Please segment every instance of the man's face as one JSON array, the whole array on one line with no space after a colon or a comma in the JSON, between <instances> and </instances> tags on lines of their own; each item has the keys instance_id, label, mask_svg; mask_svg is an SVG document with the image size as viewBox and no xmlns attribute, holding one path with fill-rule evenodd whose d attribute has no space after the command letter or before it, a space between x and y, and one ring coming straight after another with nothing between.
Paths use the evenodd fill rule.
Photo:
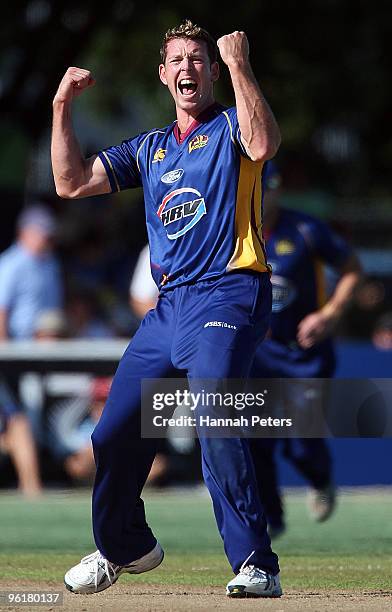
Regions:
<instances>
[{"instance_id":1,"label":"man's face","mask_svg":"<svg viewBox=\"0 0 392 612\"><path fill-rule=\"evenodd\" d=\"M19 238L24 245L33 253L37 255L43 254L51 250L53 245L53 237L39 227L32 225L28 225L22 229L19 234Z\"/></svg>"},{"instance_id":2,"label":"man's face","mask_svg":"<svg viewBox=\"0 0 392 612\"><path fill-rule=\"evenodd\" d=\"M219 78L219 67L217 62L210 64L206 43L202 41L183 39L171 39L166 46L167 54L165 64L159 65L159 75L162 82L167 85L177 107L191 113L195 111L200 112L213 102L213 83Z\"/></svg>"}]
</instances>

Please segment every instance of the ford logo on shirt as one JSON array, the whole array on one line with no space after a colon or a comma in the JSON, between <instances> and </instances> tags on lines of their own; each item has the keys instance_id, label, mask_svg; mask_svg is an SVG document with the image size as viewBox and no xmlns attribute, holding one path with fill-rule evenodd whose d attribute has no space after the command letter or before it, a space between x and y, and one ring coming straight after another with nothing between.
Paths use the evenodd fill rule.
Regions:
<instances>
[{"instance_id":1,"label":"ford logo on shirt","mask_svg":"<svg viewBox=\"0 0 392 612\"><path fill-rule=\"evenodd\" d=\"M164 197L157 213L167 231L167 236L170 240L174 240L182 236L194 227L207 212L204 198L198 190L190 187L183 187L170 192ZM174 205L167 207L169 202ZM175 198L174 202L171 201Z\"/></svg>"},{"instance_id":2,"label":"ford logo on shirt","mask_svg":"<svg viewBox=\"0 0 392 612\"><path fill-rule=\"evenodd\" d=\"M177 181L181 178L184 173L184 170L180 168L181 169L176 169L168 172L163 175L162 174L161 181L164 183L169 184L173 183Z\"/></svg>"}]
</instances>

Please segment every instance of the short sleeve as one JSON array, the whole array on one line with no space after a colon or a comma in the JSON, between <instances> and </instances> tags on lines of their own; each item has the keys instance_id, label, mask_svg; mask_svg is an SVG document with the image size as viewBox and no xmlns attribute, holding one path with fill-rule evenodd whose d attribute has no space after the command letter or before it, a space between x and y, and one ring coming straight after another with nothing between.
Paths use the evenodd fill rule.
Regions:
<instances>
[{"instance_id":1,"label":"short sleeve","mask_svg":"<svg viewBox=\"0 0 392 612\"><path fill-rule=\"evenodd\" d=\"M339 268L344 265L349 258L354 253L349 244L340 236L333 231L328 225L321 221L313 218L310 222L305 221L299 224L299 228L309 246L315 254L327 264L335 268Z\"/></svg>"},{"instance_id":2,"label":"short sleeve","mask_svg":"<svg viewBox=\"0 0 392 612\"><path fill-rule=\"evenodd\" d=\"M241 133L239 125L238 120L237 112L235 107L232 107L224 111L224 113L228 122L228 126L230 131L230 137L240 154L250 159L241 140Z\"/></svg>"},{"instance_id":3,"label":"short sleeve","mask_svg":"<svg viewBox=\"0 0 392 612\"><path fill-rule=\"evenodd\" d=\"M110 147L99 152L98 155L104 166L111 186L112 192L117 192L122 190L141 186L141 178L140 171L138 167L137 158L139 146L140 136L128 140L124 140L120 145Z\"/></svg>"}]
</instances>

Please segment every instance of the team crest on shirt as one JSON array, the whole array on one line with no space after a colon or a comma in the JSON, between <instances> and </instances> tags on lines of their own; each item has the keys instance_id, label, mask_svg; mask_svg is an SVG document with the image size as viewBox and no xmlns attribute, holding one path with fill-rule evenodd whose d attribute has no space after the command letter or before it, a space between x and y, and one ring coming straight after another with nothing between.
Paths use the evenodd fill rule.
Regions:
<instances>
[{"instance_id":1,"label":"team crest on shirt","mask_svg":"<svg viewBox=\"0 0 392 612\"><path fill-rule=\"evenodd\" d=\"M191 139L188 146L189 150L189 154L190 153L194 150L202 148L206 146L208 142L209 136L200 134Z\"/></svg>"},{"instance_id":2,"label":"team crest on shirt","mask_svg":"<svg viewBox=\"0 0 392 612\"><path fill-rule=\"evenodd\" d=\"M159 148L154 154L153 158L152 163L164 161L162 160L165 158L167 149Z\"/></svg>"},{"instance_id":3,"label":"team crest on shirt","mask_svg":"<svg viewBox=\"0 0 392 612\"><path fill-rule=\"evenodd\" d=\"M275 246L275 250L278 255L288 255L294 252L295 250L295 245L292 241L287 239L284 239L277 242Z\"/></svg>"},{"instance_id":4,"label":"team crest on shirt","mask_svg":"<svg viewBox=\"0 0 392 612\"><path fill-rule=\"evenodd\" d=\"M194 227L207 212L204 198L198 190L190 187L183 187L170 192L164 197L158 210L157 214L161 221L167 232L167 236L170 240L174 240L184 235Z\"/></svg>"}]
</instances>

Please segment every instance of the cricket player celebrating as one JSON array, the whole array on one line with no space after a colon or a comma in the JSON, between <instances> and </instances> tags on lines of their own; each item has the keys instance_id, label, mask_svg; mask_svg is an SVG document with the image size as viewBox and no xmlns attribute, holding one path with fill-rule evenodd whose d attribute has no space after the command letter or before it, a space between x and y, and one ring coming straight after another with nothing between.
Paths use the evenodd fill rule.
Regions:
<instances>
[{"instance_id":1,"label":"cricket player celebrating","mask_svg":"<svg viewBox=\"0 0 392 612\"><path fill-rule=\"evenodd\" d=\"M159 77L174 98L177 120L167 127L146 132L84 159L71 126L72 100L95 83L91 73L83 68L69 68L61 81L53 103L52 163L57 193L63 198L79 198L143 186L152 273L160 292L157 307L146 315L119 364L103 414L92 436L97 471L93 494L93 529L97 550L67 572L64 580L68 589L78 593L94 593L110 587L122 573L144 573L162 563L163 552L146 521L141 492L154 459L156 440L141 437L141 378L159 378L173 366L187 372L189 380L246 378L257 347L268 329L271 306L270 274L261 233L261 179L264 162L277 154L281 132L252 72L246 35L238 31L215 40L203 29L188 21L166 33L162 47ZM228 596L281 596L278 559L272 551L256 483L248 441L237 438L200 438L204 478L212 498L215 515L228 559L236 577L227 584ZM213 86L218 77L217 46L231 77L237 107L225 108L214 101Z\"/></svg>"}]
</instances>

